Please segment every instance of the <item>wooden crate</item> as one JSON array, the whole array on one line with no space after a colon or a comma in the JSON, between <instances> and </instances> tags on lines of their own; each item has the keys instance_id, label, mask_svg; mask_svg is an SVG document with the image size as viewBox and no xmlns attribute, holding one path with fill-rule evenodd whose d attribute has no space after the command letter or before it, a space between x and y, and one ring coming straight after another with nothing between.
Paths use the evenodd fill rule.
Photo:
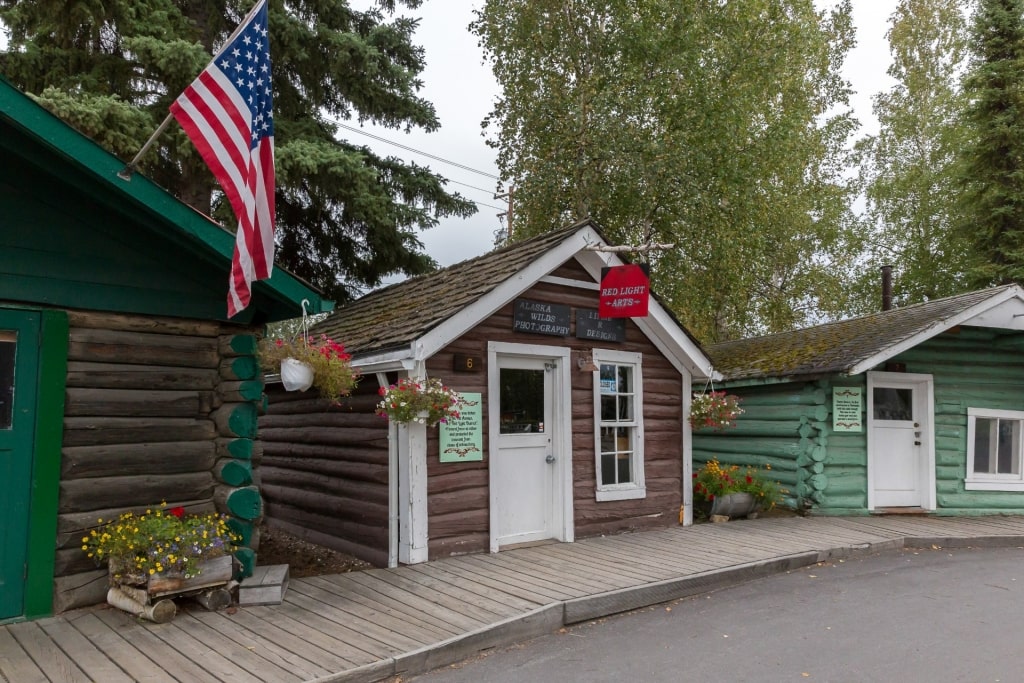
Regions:
<instances>
[{"instance_id":1,"label":"wooden crate","mask_svg":"<svg viewBox=\"0 0 1024 683\"><path fill-rule=\"evenodd\" d=\"M252 575L243 579L239 586L238 597L239 606L248 606L280 604L287 589L289 578L289 564L258 566L254 567Z\"/></svg>"}]
</instances>

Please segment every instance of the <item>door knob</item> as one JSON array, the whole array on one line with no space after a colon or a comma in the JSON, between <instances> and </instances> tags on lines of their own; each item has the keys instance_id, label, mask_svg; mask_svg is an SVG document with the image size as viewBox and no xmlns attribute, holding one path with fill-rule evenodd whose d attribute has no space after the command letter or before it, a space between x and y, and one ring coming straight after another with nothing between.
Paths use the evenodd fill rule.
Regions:
<instances>
[{"instance_id":1,"label":"door knob","mask_svg":"<svg viewBox=\"0 0 1024 683\"><path fill-rule=\"evenodd\" d=\"M546 463L550 464L555 462L555 457L551 454L547 454L546 458L545 459Z\"/></svg>"}]
</instances>

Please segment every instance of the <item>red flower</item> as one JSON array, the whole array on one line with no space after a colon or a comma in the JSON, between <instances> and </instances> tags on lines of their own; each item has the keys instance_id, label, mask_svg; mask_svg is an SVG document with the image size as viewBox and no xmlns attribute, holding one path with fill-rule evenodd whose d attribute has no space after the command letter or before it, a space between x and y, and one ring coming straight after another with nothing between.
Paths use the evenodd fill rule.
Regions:
<instances>
[{"instance_id":1,"label":"red flower","mask_svg":"<svg viewBox=\"0 0 1024 683\"><path fill-rule=\"evenodd\" d=\"M753 483L753 477L749 475L747 475L745 479L746 479L746 483L749 484Z\"/></svg>"},{"instance_id":2,"label":"red flower","mask_svg":"<svg viewBox=\"0 0 1024 683\"><path fill-rule=\"evenodd\" d=\"M183 506L178 506L168 510L169 514L170 514L178 518L182 518L185 514L185 510Z\"/></svg>"}]
</instances>

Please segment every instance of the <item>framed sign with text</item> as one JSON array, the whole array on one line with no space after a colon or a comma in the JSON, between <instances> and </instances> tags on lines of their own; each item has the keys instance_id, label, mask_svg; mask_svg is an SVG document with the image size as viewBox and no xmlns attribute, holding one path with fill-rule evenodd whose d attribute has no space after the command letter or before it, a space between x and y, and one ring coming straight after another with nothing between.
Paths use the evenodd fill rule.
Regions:
<instances>
[{"instance_id":1,"label":"framed sign with text","mask_svg":"<svg viewBox=\"0 0 1024 683\"><path fill-rule=\"evenodd\" d=\"M483 428L482 393L459 392L463 400L459 418L451 419L439 425L440 449L440 463L471 461L479 461L483 460L482 441Z\"/></svg>"},{"instance_id":2,"label":"framed sign with text","mask_svg":"<svg viewBox=\"0 0 1024 683\"><path fill-rule=\"evenodd\" d=\"M833 432L859 432L863 431L862 415L863 401L862 387L834 387L832 412L833 418Z\"/></svg>"}]
</instances>

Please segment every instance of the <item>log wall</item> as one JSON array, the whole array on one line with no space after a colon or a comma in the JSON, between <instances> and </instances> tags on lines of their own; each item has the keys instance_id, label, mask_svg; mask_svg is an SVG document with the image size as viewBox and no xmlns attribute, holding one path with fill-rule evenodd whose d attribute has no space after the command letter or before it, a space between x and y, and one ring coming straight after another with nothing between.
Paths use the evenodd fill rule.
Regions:
<instances>
[{"instance_id":1,"label":"log wall","mask_svg":"<svg viewBox=\"0 0 1024 683\"><path fill-rule=\"evenodd\" d=\"M255 338L245 328L212 322L75 311L69 311L69 350L56 549L54 610L58 612L104 601L106 590L106 569L98 569L81 550L81 538L93 528L127 510L141 511L166 502L168 506L183 506L190 512L224 512L236 515L233 523L255 547L259 540L250 532L262 514L260 496L245 473L254 450L255 414L262 401L262 383L254 366ZM254 547L241 550L242 560L254 561Z\"/></svg>"},{"instance_id":2,"label":"log wall","mask_svg":"<svg viewBox=\"0 0 1024 683\"><path fill-rule=\"evenodd\" d=\"M263 454L258 470L267 507L267 523L322 545L353 555L378 566L388 566L388 422L375 414L378 384L374 376L362 378L353 394L336 405L317 397L315 392L286 392L279 383L268 386L269 409L259 420L259 434Z\"/></svg>"},{"instance_id":3,"label":"log wall","mask_svg":"<svg viewBox=\"0 0 1024 683\"><path fill-rule=\"evenodd\" d=\"M832 394L817 383L786 383L753 387L727 388L728 392L741 398L740 406L744 412L737 418L735 427L723 430L699 429L693 433L693 467L695 471L715 457L724 465L771 467L771 477L781 484L784 506L797 509L821 503L824 499L825 470L827 457L829 406L825 404Z\"/></svg>"}]
</instances>

